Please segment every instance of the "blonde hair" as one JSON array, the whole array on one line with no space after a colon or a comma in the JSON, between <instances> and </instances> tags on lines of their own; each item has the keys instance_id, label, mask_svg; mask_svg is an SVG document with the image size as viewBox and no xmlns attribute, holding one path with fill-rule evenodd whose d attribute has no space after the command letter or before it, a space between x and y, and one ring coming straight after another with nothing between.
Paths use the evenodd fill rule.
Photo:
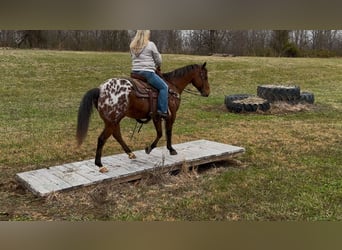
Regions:
<instances>
[{"instance_id":1,"label":"blonde hair","mask_svg":"<svg viewBox=\"0 0 342 250\"><path fill-rule=\"evenodd\" d=\"M135 36L130 44L130 49L133 54L138 55L148 43L150 38L150 30L137 30L136 34Z\"/></svg>"}]
</instances>

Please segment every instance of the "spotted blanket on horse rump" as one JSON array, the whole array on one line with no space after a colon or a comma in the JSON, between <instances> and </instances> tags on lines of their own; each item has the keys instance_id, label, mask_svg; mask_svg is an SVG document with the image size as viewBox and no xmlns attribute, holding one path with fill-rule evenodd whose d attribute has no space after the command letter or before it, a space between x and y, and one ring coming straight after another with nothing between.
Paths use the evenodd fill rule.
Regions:
<instances>
[{"instance_id":1,"label":"spotted blanket on horse rump","mask_svg":"<svg viewBox=\"0 0 342 250\"><path fill-rule=\"evenodd\" d=\"M109 79L99 86L100 91L100 95L98 99L98 108L104 110L104 116L109 119L117 123L120 118L119 114L127 112L128 102L128 97L133 88L132 83L128 79L112 78L114 79Z\"/></svg>"}]
</instances>

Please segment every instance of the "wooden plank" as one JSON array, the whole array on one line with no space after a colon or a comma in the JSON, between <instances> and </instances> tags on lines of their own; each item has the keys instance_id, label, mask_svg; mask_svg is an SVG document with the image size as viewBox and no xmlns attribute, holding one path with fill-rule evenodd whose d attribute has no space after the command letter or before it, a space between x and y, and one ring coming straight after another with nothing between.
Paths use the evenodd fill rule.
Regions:
<instances>
[{"instance_id":1,"label":"wooden plank","mask_svg":"<svg viewBox=\"0 0 342 250\"><path fill-rule=\"evenodd\" d=\"M49 193L61 190L65 190L73 187L72 186L72 185L59 178L55 176L50 174L47 169L37 169L39 170L30 171L27 173L22 173L19 177L19 181L23 180L28 183L24 186L26 186L34 193L39 195L40 196L44 196L48 194Z\"/></svg>"},{"instance_id":2,"label":"wooden plank","mask_svg":"<svg viewBox=\"0 0 342 250\"><path fill-rule=\"evenodd\" d=\"M43 196L48 193L52 191L51 190L50 188L45 186L43 182L42 184L41 182L35 171L32 171L28 172L18 173L16 176L17 180L22 183L25 187L36 195L39 196Z\"/></svg>"},{"instance_id":3,"label":"wooden plank","mask_svg":"<svg viewBox=\"0 0 342 250\"><path fill-rule=\"evenodd\" d=\"M63 165L60 166L50 167L49 170L48 170L50 174L55 176L61 179L65 182L69 184L71 185L69 186L75 187L79 186L86 185L92 182L92 180L84 177L85 176L80 175L75 171L71 170L73 169L68 168Z\"/></svg>"},{"instance_id":4,"label":"wooden plank","mask_svg":"<svg viewBox=\"0 0 342 250\"><path fill-rule=\"evenodd\" d=\"M106 173L100 173L97 166L94 165L94 159L87 160L65 164L57 166L20 173L16 175L17 180L36 195L41 196L45 196L53 192L72 189L77 187L90 185L104 181L124 182L141 178L145 174L152 171L157 171L162 173L181 168L184 164L189 167L222 160L244 152L243 148L206 140L197 140L174 145L174 147L177 151L179 155L170 156L168 150L164 147L155 148L148 156L143 149L135 152L137 159L129 159L126 154L121 154L102 157L102 163L110 170Z\"/></svg>"},{"instance_id":5,"label":"wooden plank","mask_svg":"<svg viewBox=\"0 0 342 250\"><path fill-rule=\"evenodd\" d=\"M69 164L64 165L66 169L67 169L76 173L81 176L85 177L86 178L92 182L96 183L94 182L102 181L103 179L103 175L98 171L98 167L95 166L91 167L90 167L86 165L82 165L82 167L79 166L74 164L75 163L71 163Z\"/></svg>"}]
</instances>

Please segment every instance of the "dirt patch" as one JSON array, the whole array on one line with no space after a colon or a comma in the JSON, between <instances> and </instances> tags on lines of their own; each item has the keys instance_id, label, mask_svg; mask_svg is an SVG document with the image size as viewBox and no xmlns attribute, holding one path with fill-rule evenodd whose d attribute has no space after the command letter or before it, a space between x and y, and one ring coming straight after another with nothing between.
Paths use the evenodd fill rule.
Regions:
<instances>
[{"instance_id":1,"label":"dirt patch","mask_svg":"<svg viewBox=\"0 0 342 250\"><path fill-rule=\"evenodd\" d=\"M286 102L273 102L275 103L271 103L271 108L265 113L274 114L284 114L298 112L303 112L310 111L315 109L315 105L307 103L290 104Z\"/></svg>"}]
</instances>

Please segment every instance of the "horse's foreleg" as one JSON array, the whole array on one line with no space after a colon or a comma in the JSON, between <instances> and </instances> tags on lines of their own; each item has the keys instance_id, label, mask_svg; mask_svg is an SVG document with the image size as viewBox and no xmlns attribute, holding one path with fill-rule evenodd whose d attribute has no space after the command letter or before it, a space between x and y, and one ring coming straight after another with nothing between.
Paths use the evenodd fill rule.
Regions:
<instances>
[{"instance_id":1,"label":"horse's foreleg","mask_svg":"<svg viewBox=\"0 0 342 250\"><path fill-rule=\"evenodd\" d=\"M145 148L145 151L148 155L157 145L157 144L162 136L162 122L160 118L156 119L153 119L153 122L157 133L157 137L156 138L151 145Z\"/></svg>"},{"instance_id":2,"label":"horse's foreleg","mask_svg":"<svg viewBox=\"0 0 342 250\"><path fill-rule=\"evenodd\" d=\"M177 155L177 151L172 147L172 129L174 121L175 120L166 120L165 127L166 131L167 143L167 148L169 151L171 155Z\"/></svg>"},{"instance_id":3,"label":"horse's foreleg","mask_svg":"<svg viewBox=\"0 0 342 250\"><path fill-rule=\"evenodd\" d=\"M123 139L121 134L120 125L118 124L117 123L114 127L113 136L121 146L123 149L128 155L130 159L135 159L136 157L135 155L127 145Z\"/></svg>"},{"instance_id":4,"label":"horse's foreleg","mask_svg":"<svg viewBox=\"0 0 342 250\"><path fill-rule=\"evenodd\" d=\"M106 125L106 126L103 131L98 138L97 151L96 149L95 165L96 165L100 168L100 172L107 172L108 170L104 167L103 166L101 161L102 151L104 145L112 133L112 128Z\"/></svg>"}]
</instances>

